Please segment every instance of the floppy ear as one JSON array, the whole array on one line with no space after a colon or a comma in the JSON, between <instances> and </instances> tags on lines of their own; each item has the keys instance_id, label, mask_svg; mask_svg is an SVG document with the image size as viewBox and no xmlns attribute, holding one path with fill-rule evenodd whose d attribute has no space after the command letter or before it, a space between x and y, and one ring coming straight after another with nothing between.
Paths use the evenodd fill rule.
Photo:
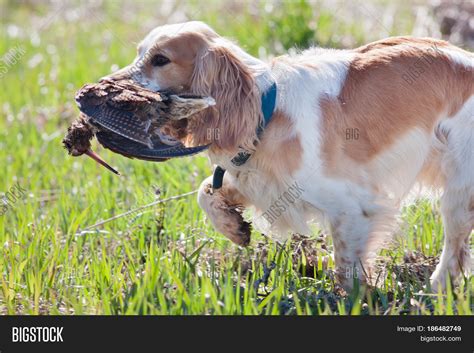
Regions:
<instances>
[{"instance_id":1,"label":"floppy ear","mask_svg":"<svg viewBox=\"0 0 474 353\"><path fill-rule=\"evenodd\" d=\"M216 100L216 106L205 111L202 116L191 129L191 138L194 144L200 144L213 142L215 147L234 152L240 147L250 151L254 149L254 142L257 138L256 133L257 125L261 123L262 118L261 107L261 99L252 74L243 62L228 48L222 45L208 44L196 56L191 85L192 92L196 94L210 96Z\"/></svg>"}]
</instances>

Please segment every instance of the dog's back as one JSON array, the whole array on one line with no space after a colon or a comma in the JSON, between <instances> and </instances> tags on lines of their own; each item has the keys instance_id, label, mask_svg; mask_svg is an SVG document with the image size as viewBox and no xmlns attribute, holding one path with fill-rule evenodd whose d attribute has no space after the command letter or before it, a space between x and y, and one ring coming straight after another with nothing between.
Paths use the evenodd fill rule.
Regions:
<instances>
[{"instance_id":1,"label":"dog's back","mask_svg":"<svg viewBox=\"0 0 474 353\"><path fill-rule=\"evenodd\" d=\"M318 131L313 131L297 120L315 120L310 111L296 114L291 113L296 109L302 110L302 104L286 109L303 141L312 141L309 135L318 133L320 140L308 149L318 149L315 164L322 166L308 182L301 181L302 188L307 190L306 201L313 204L327 215L335 238L336 262L345 262L344 268L370 257L383 240L383 234L389 234L394 221L395 211L418 180L427 186L443 191L442 210L446 237L445 246L439 267L432 277L434 286L444 285L448 272L454 278L469 270L469 236L474 224L474 55L440 40L396 37L372 43L350 51L336 51L312 48L300 56L283 58L284 65L292 68L301 77L305 75L327 88L317 93L315 89L309 91L310 83L300 86L300 99L304 102L317 100L320 110L317 120ZM338 81L341 89L335 93L331 87ZM343 283L347 269L338 273ZM291 73L285 77L285 82L291 82ZM304 170L308 170L311 162L308 158ZM287 91L298 90L294 88L284 86Z\"/></svg>"}]
</instances>

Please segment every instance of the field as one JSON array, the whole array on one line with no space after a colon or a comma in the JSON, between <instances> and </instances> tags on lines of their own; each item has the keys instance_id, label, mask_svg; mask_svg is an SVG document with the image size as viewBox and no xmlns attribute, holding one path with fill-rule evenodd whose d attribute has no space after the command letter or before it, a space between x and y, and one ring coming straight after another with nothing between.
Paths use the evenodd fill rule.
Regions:
<instances>
[{"instance_id":1,"label":"field","mask_svg":"<svg viewBox=\"0 0 474 353\"><path fill-rule=\"evenodd\" d=\"M87 159L69 157L60 144L69 123L79 114L73 99L75 91L85 83L92 82L132 61L138 41L153 27L164 23L196 19L206 21L221 34L232 37L254 55L264 57L280 55L293 47L304 48L312 44L339 47L350 47L390 35L417 33L436 36L436 24L425 8L407 4L328 1L309 3L302 0L276 2L210 1L204 8L199 1L117 2L68 2L64 4L35 1L0 1L0 65L0 194L16 190L18 195L0 214L0 313L5 314L220 314L385 315L413 314L424 315L473 315L473 281L466 277L458 288L449 288L446 294L432 294L424 288L441 251L443 232L436 200L421 200L404 209L392 247L381 254L380 265L385 271L376 289L359 288L349 295L333 282L330 236L317 228L308 238L297 235L282 245L255 232L249 248L238 248L213 230L198 207L194 194L153 206L95 227L89 227L101 221L155 201L196 190L202 180L213 171L205 155L158 164L128 159L96 147L102 156L123 174L119 178Z\"/></svg>"}]
</instances>

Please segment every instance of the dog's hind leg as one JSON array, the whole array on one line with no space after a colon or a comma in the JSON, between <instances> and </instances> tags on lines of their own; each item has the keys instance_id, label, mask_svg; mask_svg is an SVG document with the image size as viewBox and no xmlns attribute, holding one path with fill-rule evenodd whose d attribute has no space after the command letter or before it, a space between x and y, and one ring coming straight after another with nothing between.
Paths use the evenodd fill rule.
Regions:
<instances>
[{"instance_id":1,"label":"dog's hind leg","mask_svg":"<svg viewBox=\"0 0 474 353\"><path fill-rule=\"evenodd\" d=\"M445 290L448 277L455 283L463 272L468 277L471 271L470 236L474 226L474 120L470 109L463 109L453 120L444 122L440 126L440 131L444 139L444 149L441 169L445 176L444 193L441 200L441 210L444 228L444 246L439 263L431 278L432 291ZM471 98L471 109L474 108L474 99Z\"/></svg>"},{"instance_id":2,"label":"dog's hind leg","mask_svg":"<svg viewBox=\"0 0 474 353\"><path fill-rule=\"evenodd\" d=\"M225 175L222 187L216 190L212 189L212 176L205 179L200 186L198 194L198 202L200 206L206 213L209 219L217 231L223 234L233 242L239 245L245 246L249 244L250 240L251 228L250 223L244 221L242 214L243 209L247 206L247 201L243 195L233 186L227 175Z\"/></svg>"},{"instance_id":3,"label":"dog's hind leg","mask_svg":"<svg viewBox=\"0 0 474 353\"><path fill-rule=\"evenodd\" d=\"M441 201L441 209L444 228L444 245L440 261L431 277L431 285L433 290L445 289L449 274L450 279L454 282L458 280L461 273L469 277L470 269L470 235L474 225L474 196L473 189L452 186L446 189Z\"/></svg>"}]
</instances>

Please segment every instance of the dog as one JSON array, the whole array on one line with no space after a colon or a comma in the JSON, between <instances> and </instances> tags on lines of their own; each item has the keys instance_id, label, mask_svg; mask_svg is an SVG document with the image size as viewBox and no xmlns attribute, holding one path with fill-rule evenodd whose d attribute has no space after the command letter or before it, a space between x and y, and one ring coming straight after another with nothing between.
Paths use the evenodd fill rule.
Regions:
<instances>
[{"instance_id":1,"label":"dog","mask_svg":"<svg viewBox=\"0 0 474 353\"><path fill-rule=\"evenodd\" d=\"M312 222L322 222L333 237L336 278L345 287L350 290L356 280L370 285L374 277L374 260L380 248L386 244L397 223L397 212L408 195L418 185L435 190L442 190L441 209L445 239L440 261L431 277L432 288L444 290L447 280L457 280L463 272L467 276L470 270L470 237L474 223L474 55L442 40L426 38L394 37L381 40L350 50L312 48L265 62L250 55L232 41L222 37L203 22L192 22L161 26L151 31L138 46L137 56L132 64L111 75L109 79L132 79L150 90L170 90L214 97L217 104L187 122L186 145L210 144L208 155L217 171L203 182L198 192L198 202L217 231L239 245L247 245L250 239L250 226L242 217L243 209L253 209L253 225L266 234L283 237L291 233L309 234Z\"/></svg>"}]
</instances>

